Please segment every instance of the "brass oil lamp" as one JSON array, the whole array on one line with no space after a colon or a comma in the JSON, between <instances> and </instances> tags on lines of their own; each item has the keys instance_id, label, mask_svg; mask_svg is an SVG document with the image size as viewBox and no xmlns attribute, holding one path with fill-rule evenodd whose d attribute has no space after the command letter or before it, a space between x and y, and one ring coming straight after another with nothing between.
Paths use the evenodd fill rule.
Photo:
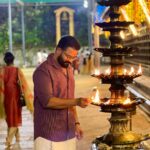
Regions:
<instances>
[{"instance_id":1,"label":"brass oil lamp","mask_svg":"<svg viewBox=\"0 0 150 150\"><path fill-rule=\"evenodd\" d=\"M95 50L102 53L104 57L111 57L110 67L104 73L100 73L97 69L92 76L102 80L102 84L111 84L110 89L111 94L110 98L104 98L95 101L92 97L93 105L100 106L100 110L103 112L111 113L111 116L109 120L110 124L110 128L108 133L95 139L92 144L92 150L135 150L139 149L143 150L139 143L150 138L150 134L144 135L136 133L132 131L128 128L129 116L128 114L135 114L137 104L145 103L142 98L134 98L126 97L125 93L126 87L125 89L125 84L129 84L133 82L133 79L142 75L142 70L140 65L136 72L132 66L128 71L124 66L124 62L125 56L131 56L132 52L136 50L136 48L130 47L124 47L122 39L119 32L128 30L128 26L134 23L134 22L119 21L119 17L120 15L119 10L119 6L126 5L132 1L130 0L97 0L97 4L104 6L109 6L109 12L110 22L96 23L96 25L104 29L102 31L109 31L110 35L109 39L111 44L109 48L95 48ZM96 98L97 99L98 94L97 92Z\"/></svg>"}]
</instances>

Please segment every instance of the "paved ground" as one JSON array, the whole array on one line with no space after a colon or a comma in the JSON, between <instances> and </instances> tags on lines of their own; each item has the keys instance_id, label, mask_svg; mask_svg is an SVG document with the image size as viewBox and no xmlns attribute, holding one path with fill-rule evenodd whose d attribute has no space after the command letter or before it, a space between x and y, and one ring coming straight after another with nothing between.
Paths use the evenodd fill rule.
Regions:
<instances>
[{"instance_id":1,"label":"paved ground","mask_svg":"<svg viewBox=\"0 0 150 150\"><path fill-rule=\"evenodd\" d=\"M96 106L90 105L87 109L78 108L79 119L81 123L81 125L84 131L84 138L80 141L77 142L77 150L90 150L91 143L93 139L95 139L96 136L103 135L103 134L108 132L109 128L109 124L107 120L109 118L109 114L99 112L99 108ZM18 144L14 144L12 148L14 150L33 150L33 118L31 114L24 108L23 113L23 126L19 128L21 132L21 140L19 146ZM109 94L108 90L109 86L107 85L100 85L99 81L98 80L87 75L77 75L76 78L76 97L82 96L89 97L92 89L94 86L98 86L101 92L101 97L105 97L109 96ZM150 118L149 118L139 109L137 109L137 113L133 118L133 131L144 134L150 133ZM5 144L6 130L6 124L4 120L0 120L0 150L4 150L5 148ZM33 71L32 69L27 69L29 70L24 70L25 73L31 88L32 90L33 86L31 75Z\"/></svg>"}]
</instances>

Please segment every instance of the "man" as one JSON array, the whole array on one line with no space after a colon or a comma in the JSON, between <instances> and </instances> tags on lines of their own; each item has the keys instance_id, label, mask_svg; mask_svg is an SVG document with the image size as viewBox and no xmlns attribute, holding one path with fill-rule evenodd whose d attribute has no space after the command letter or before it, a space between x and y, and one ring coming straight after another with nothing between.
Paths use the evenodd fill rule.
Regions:
<instances>
[{"instance_id":1,"label":"man","mask_svg":"<svg viewBox=\"0 0 150 150\"><path fill-rule=\"evenodd\" d=\"M79 106L85 108L88 104L88 100L85 98L74 98L74 83L73 70L71 66L72 62L76 59L80 45L74 37L70 36L63 36L56 47L55 53L48 56L47 60L40 65L36 70L33 75L34 87L34 94L35 98L34 103L35 108L34 117L34 132L35 146L35 150L75 150L76 148L75 139L75 135L78 139L82 138L83 134L82 130L81 130L75 106Z\"/></svg>"}]
</instances>

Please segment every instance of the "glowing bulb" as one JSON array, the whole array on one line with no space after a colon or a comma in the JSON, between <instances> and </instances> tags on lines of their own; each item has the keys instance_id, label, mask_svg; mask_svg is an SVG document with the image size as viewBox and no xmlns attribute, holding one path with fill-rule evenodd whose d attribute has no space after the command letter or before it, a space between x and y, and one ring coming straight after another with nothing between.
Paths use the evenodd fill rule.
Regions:
<instances>
[{"instance_id":1,"label":"glowing bulb","mask_svg":"<svg viewBox=\"0 0 150 150\"><path fill-rule=\"evenodd\" d=\"M88 8L88 1L86 0L84 0L83 4L84 8Z\"/></svg>"}]
</instances>

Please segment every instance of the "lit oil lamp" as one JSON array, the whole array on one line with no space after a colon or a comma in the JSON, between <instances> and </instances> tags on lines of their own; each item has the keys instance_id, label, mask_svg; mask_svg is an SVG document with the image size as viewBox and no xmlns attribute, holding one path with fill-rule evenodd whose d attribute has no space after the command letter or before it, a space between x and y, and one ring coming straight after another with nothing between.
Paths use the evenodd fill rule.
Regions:
<instances>
[{"instance_id":1,"label":"lit oil lamp","mask_svg":"<svg viewBox=\"0 0 150 150\"><path fill-rule=\"evenodd\" d=\"M110 100L109 100L104 103L106 105L110 104Z\"/></svg>"},{"instance_id":2,"label":"lit oil lamp","mask_svg":"<svg viewBox=\"0 0 150 150\"><path fill-rule=\"evenodd\" d=\"M137 74L142 75L142 68L140 64L139 67Z\"/></svg>"},{"instance_id":3,"label":"lit oil lamp","mask_svg":"<svg viewBox=\"0 0 150 150\"><path fill-rule=\"evenodd\" d=\"M127 75L127 69L124 69L123 74L126 75Z\"/></svg>"},{"instance_id":4,"label":"lit oil lamp","mask_svg":"<svg viewBox=\"0 0 150 150\"><path fill-rule=\"evenodd\" d=\"M134 68L132 66L129 73L129 75L133 75L134 73Z\"/></svg>"},{"instance_id":5,"label":"lit oil lamp","mask_svg":"<svg viewBox=\"0 0 150 150\"><path fill-rule=\"evenodd\" d=\"M128 98L122 103L125 105L131 104L131 102L130 98Z\"/></svg>"},{"instance_id":6,"label":"lit oil lamp","mask_svg":"<svg viewBox=\"0 0 150 150\"><path fill-rule=\"evenodd\" d=\"M110 75L111 71L109 67L105 72L106 75Z\"/></svg>"},{"instance_id":7,"label":"lit oil lamp","mask_svg":"<svg viewBox=\"0 0 150 150\"><path fill-rule=\"evenodd\" d=\"M97 105L101 104L100 103L100 94L98 89L96 88L94 88L93 91L93 93L91 97L92 104Z\"/></svg>"},{"instance_id":8,"label":"lit oil lamp","mask_svg":"<svg viewBox=\"0 0 150 150\"><path fill-rule=\"evenodd\" d=\"M98 76L96 75L100 75L100 70L99 69L95 69L94 74L94 75Z\"/></svg>"}]
</instances>

